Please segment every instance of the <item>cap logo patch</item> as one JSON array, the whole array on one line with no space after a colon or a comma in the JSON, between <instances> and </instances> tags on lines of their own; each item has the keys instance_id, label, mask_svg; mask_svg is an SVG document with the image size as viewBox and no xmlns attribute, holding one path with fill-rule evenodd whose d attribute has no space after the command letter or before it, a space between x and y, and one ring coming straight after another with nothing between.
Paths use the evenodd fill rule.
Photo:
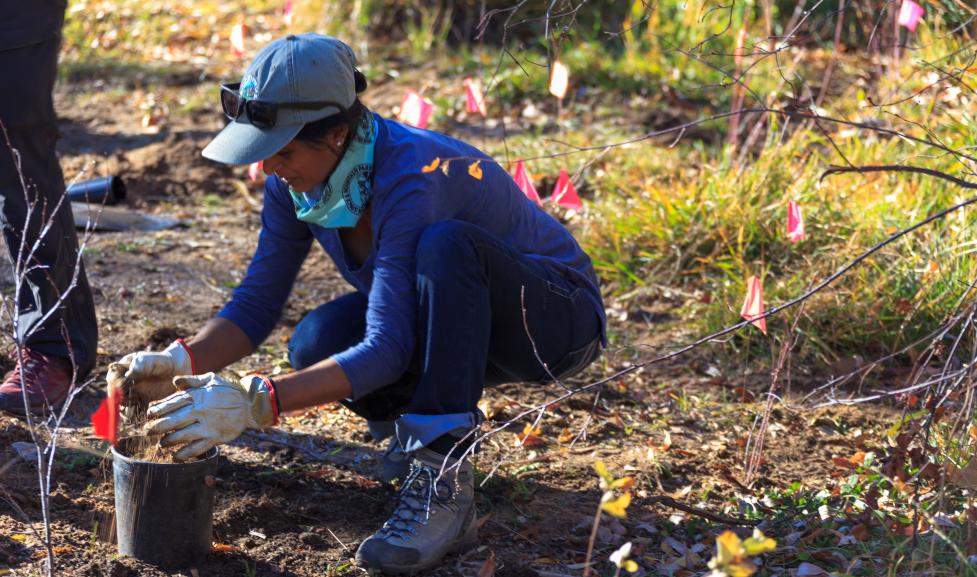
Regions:
<instances>
[{"instance_id":1,"label":"cap logo patch","mask_svg":"<svg viewBox=\"0 0 977 577\"><path fill-rule=\"evenodd\" d=\"M240 90L240 96L246 99L254 99L257 95L257 81L255 77L249 74L242 79Z\"/></svg>"}]
</instances>

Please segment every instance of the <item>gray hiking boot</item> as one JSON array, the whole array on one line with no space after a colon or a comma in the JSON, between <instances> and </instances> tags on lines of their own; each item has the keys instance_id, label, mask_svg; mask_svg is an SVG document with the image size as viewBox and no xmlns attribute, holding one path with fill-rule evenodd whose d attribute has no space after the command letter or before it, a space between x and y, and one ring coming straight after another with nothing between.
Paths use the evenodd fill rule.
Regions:
<instances>
[{"instance_id":1,"label":"gray hiking boot","mask_svg":"<svg viewBox=\"0 0 977 577\"><path fill-rule=\"evenodd\" d=\"M392 437L386 449L380 459L381 463L380 480L386 484L390 484L397 480L404 481L410 473L411 463L411 458L401 447L396 437Z\"/></svg>"},{"instance_id":2,"label":"gray hiking boot","mask_svg":"<svg viewBox=\"0 0 977 577\"><path fill-rule=\"evenodd\" d=\"M476 544L473 470L470 463L465 461L456 469L444 472L438 479L444 457L428 449L423 449L414 454L410 472L403 482L397 506L383 527L361 544L356 554L356 560L360 567L387 573L412 573L428 569L438 564L446 554L467 549Z\"/></svg>"}]
</instances>

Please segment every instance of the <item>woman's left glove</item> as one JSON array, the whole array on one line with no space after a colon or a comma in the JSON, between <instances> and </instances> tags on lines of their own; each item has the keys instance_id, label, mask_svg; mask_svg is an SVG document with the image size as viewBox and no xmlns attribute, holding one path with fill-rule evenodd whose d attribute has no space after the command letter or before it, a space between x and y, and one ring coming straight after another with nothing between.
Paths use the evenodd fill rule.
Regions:
<instances>
[{"instance_id":1,"label":"woman's left glove","mask_svg":"<svg viewBox=\"0 0 977 577\"><path fill-rule=\"evenodd\" d=\"M258 375L248 375L236 383L213 373L203 375L178 377L172 382L180 391L150 404L147 414L150 419L156 419L147 425L147 434L163 434L160 445L166 447L186 443L173 457L177 460L187 460L203 454L216 445L232 441L248 428L263 428L277 423L279 410L274 385L271 380Z\"/></svg>"}]
</instances>

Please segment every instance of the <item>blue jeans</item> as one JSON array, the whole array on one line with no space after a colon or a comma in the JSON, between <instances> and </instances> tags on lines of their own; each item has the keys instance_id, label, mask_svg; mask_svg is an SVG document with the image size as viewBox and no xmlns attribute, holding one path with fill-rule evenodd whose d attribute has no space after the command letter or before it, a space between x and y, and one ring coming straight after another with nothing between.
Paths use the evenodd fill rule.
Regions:
<instances>
[{"instance_id":1,"label":"blue jeans","mask_svg":"<svg viewBox=\"0 0 977 577\"><path fill-rule=\"evenodd\" d=\"M405 451L414 451L426 445L443 452L480 423L481 415L476 406L484 387L507 382L548 381L550 373L560 379L576 374L600 354L603 328L593 301L555 266L517 252L481 228L461 221L440 221L429 226L420 237L416 253L418 320L413 360L399 380L357 400L344 402L350 409L376 424L370 429L383 435L379 422L393 421L397 437ZM289 344L289 357L293 368L303 369L359 343L365 334L366 295L357 292L343 296L312 310L297 326ZM550 369L543 368L533 349L533 341L539 356Z\"/></svg>"}]
</instances>

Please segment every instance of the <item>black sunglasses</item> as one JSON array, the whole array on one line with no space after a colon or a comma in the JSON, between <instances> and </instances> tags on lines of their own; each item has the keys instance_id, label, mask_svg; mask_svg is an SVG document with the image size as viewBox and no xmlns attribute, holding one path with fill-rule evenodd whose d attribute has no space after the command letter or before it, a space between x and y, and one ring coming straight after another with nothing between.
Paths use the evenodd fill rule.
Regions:
<instances>
[{"instance_id":1,"label":"black sunglasses","mask_svg":"<svg viewBox=\"0 0 977 577\"><path fill-rule=\"evenodd\" d=\"M239 95L240 83L221 85L221 104L225 115L232 121L237 121L243 113L249 123L260 129L269 129L275 126L277 118L277 112L279 108L303 110L318 110L327 106L336 107L340 112L345 114L346 108L337 103L328 101L289 103L279 103L247 99Z\"/></svg>"}]
</instances>

